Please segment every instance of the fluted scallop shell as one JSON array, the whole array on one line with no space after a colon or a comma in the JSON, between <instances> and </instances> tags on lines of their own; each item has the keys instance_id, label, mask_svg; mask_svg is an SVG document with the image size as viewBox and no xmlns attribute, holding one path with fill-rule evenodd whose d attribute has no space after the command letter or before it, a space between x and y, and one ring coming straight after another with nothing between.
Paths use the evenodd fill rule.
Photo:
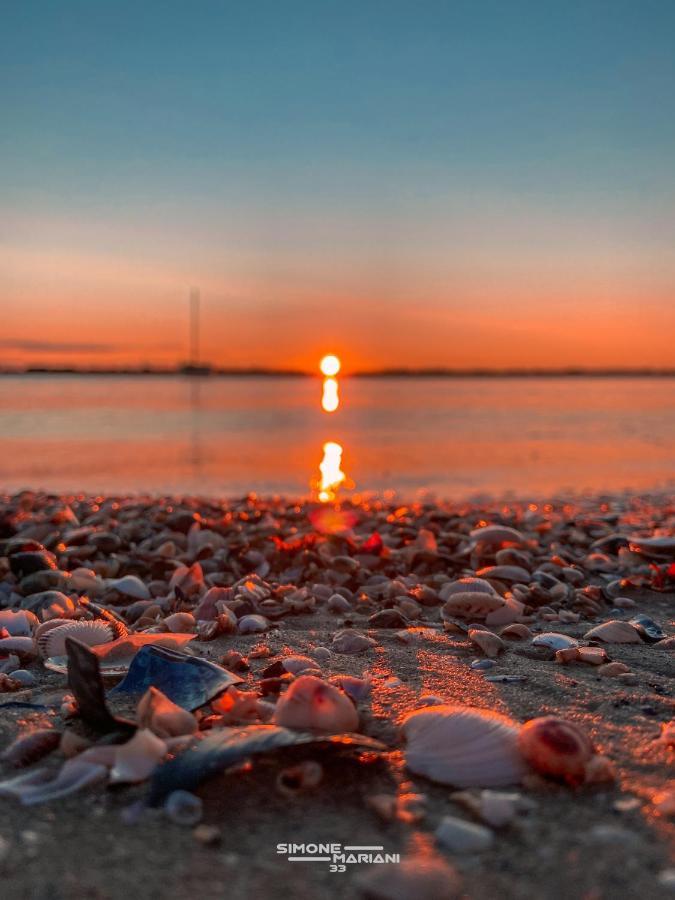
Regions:
<instances>
[{"instance_id":1,"label":"fluted scallop shell","mask_svg":"<svg viewBox=\"0 0 675 900\"><path fill-rule=\"evenodd\" d=\"M38 648L44 660L51 657L66 655L65 639L71 637L89 646L94 646L110 642L114 635L110 626L100 621L79 621L63 624L44 633L37 640Z\"/></svg>"},{"instance_id":2,"label":"fluted scallop shell","mask_svg":"<svg viewBox=\"0 0 675 900\"><path fill-rule=\"evenodd\" d=\"M458 787L498 787L519 783L526 771L526 766L517 746L519 725L511 719L494 712L473 708L448 705L435 705L411 712L403 722L403 731L407 741L405 757L408 768L413 772L441 783Z\"/></svg>"},{"instance_id":3,"label":"fluted scallop shell","mask_svg":"<svg viewBox=\"0 0 675 900\"><path fill-rule=\"evenodd\" d=\"M444 619L452 619L458 617L472 620L483 619L491 613L502 608L506 605L505 600L495 593L479 592L468 592L451 595L442 608L441 614Z\"/></svg>"},{"instance_id":4,"label":"fluted scallop shell","mask_svg":"<svg viewBox=\"0 0 675 900\"><path fill-rule=\"evenodd\" d=\"M584 635L584 638L588 640L598 640L610 643L643 643L640 635L636 628L628 623L618 620L611 620L593 628Z\"/></svg>"}]
</instances>

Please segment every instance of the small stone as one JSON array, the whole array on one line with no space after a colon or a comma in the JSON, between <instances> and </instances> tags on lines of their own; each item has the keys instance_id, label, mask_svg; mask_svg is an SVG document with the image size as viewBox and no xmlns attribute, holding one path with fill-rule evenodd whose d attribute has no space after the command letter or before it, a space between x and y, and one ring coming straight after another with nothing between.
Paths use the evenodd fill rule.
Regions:
<instances>
[{"instance_id":1,"label":"small stone","mask_svg":"<svg viewBox=\"0 0 675 900\"><path fill-rule=\"evenodd\" d=\"M495 661L491 659L486 658L484 659L476 659L471 662L471 668L475 670L488 670L496 665Z\"/></svg>"},{"instance_id":2,"label":"small stone","mask_svg":"<svg viewBox=\"0 0 675 900\"><path fill-rule=\"evenodd\" d=\"M439 845L452 852L463 853L481 852L490 848L494 841L494 835L491 830L481 825L475 824L454 816L445 816L442 820L435 833L436 839Z\"/></svg>"},{"instance_id":3,"label":"small stone","mask_svg":"<svg viewBox=\"0 0 675 900\"><path fill-rule=\"evenodd\" d=\"M221 842L222 836L220 829L215 826L210 826L202 823L193 830L193 836L196 841L206 846L216 846Z\"/></svg>"}]
</instances>

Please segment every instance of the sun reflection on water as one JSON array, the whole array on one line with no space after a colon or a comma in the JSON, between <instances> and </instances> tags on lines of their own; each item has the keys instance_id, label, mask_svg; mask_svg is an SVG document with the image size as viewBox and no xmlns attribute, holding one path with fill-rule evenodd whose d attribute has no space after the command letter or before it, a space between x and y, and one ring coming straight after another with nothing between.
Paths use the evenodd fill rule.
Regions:
<instances>
[{"instance_id":1,"label":"sun reflection on water","mask_svg":"<svg viewBox=\"0 0 675 900\"><path fill-rule=\"evenodd\" d=\"M335 500L337 491L347 477L341 467L343 449L341 445L331 440L323 444L323 458L319 466L321 476L319 484L319 501L324 502Z\"/></svg>"}]
</instances>

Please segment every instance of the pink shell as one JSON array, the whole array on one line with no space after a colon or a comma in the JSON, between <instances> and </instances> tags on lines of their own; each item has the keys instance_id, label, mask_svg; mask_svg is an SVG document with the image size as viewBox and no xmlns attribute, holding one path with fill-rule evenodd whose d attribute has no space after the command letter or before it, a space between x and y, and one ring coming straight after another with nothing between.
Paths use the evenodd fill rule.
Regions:
<instances>
[{"instance_id":1,"label":"pink shell","mask_svg":"<svg viewBox=\"0 0 675 900\"><path fill-rule=\"evenodd\" d=\"M594 754L593 744L587 734L573 722L560 718L551 716L532 719L523 726L518 737L518 747L523 756L532 767L541 774L574 785L582 783L585 778L587 764Z\"/></svg>"}]
</instances>

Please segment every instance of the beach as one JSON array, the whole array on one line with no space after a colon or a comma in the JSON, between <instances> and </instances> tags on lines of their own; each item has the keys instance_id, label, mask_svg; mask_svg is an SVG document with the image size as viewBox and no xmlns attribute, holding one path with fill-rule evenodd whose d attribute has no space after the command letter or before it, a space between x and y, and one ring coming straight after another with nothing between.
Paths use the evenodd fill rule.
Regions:
<instances>
[{"instance_id":1,"label":"beach","mask_svg":"<svg viewBox=\"0 0 675 900\"><path fill-rule=\"evenodd\" d=\"M664 896L673 886L673 652L675 648L675 502L669 493L551 496L548 501L394 502L379 499L322 503L252 495L229 501L189 497L60 495L25 491L0 498L0 648L4 690L0 698L0 746L14 748L0 769L0 864L4 898L120 897L317 897L620 898ZM234 683L164 716L138 712L138 695L113 691L138 659L140 638L216 664ZM466 714L498 723L524 747L523 724L540 718L560 718L589 749L583 767L554 769L549 746L536 764L523 755L512 784L494 778L503 760L494 755L482 763L483 737L465 746L454 729ZM400 861L343 863L292 861L279 844L374 847ZM427 708L453 738L433 744L434 778L422 772L408 715ZM68 630L98 662L105 697L82 697ZM230 729L242 729L242 753L224 765L194 754ZM39 792L87 753L91 778L42 802ZM114 755L140 731L151 734L131 763ZM190 800L175 808L167 801L188 773ZM195 721L180 736L165 729L188 709ZM263 753L245 742L262 727L273 740ZM58 731L36 747L25 742L37 731ZM10 779L45 768L31 784ZM172 764L183 758L194 760L186 770ZM123 641L139 642L120 656Z\"/></svg>"}]
</instances>

